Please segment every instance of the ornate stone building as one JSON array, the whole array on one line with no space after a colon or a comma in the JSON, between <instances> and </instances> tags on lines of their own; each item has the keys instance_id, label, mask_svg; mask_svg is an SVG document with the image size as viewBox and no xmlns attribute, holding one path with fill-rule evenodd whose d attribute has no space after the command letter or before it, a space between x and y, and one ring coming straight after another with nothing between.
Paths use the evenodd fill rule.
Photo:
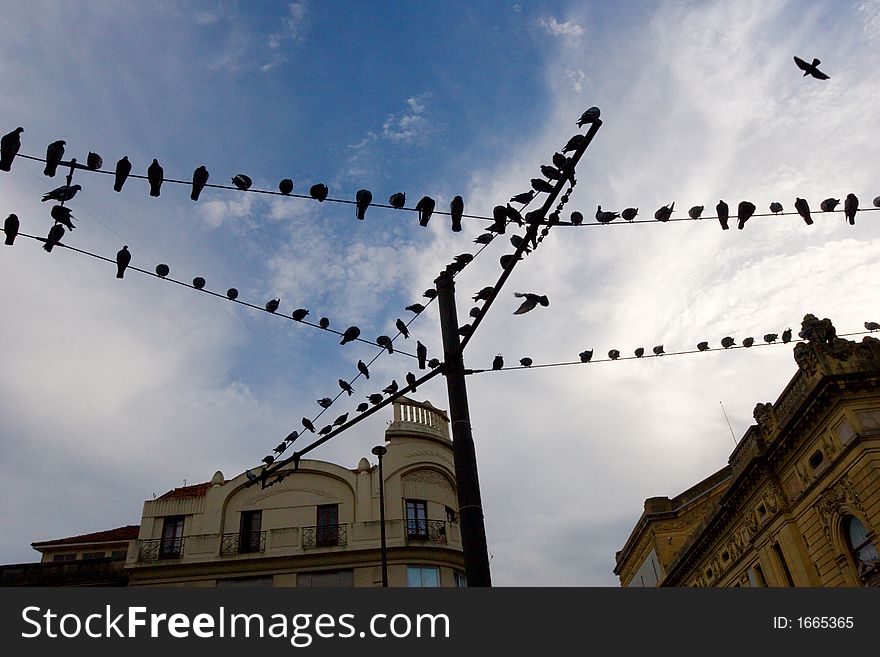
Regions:
<instances>
[{"instance_id":1,"label":"ornate stone building","mask_svg":"<svg viewBox=\"0 0 880 657\"><path fill-rule=\"evenodd\" d=\"M880 586L880 558L878 554L880 517L880 341L867 335L860 343L838 338L831 321L806 315L793 354L799 369L775 403L759 403L753 412L756 423L745 432L724 468L674 498L648 498L642 515L616 559L615 573L623 586Z\"/></svg>"}]
</instances>

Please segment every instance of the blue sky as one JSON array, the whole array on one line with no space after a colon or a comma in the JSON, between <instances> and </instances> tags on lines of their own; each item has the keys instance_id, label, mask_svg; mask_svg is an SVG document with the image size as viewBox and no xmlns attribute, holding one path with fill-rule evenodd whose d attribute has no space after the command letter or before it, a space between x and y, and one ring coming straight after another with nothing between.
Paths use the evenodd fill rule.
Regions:
<instances>
[{"instance_id":1,"label":"blue sky","mask_svg":"<svg viewBox=\"0 0 880 657\"><path fill-rule=\"evenodd\" d=\"M469 213L484 214L522 190L574 132L582 110L599 105L605 123L580 166L570 205L592 220L596 208L640 207L640 219L673 200L679 217L692 205L751 199L761 211L777 199L790 211L796 195L818 202L855 191L865 208L880 191L872 177L880 161L874 78L880 56L880 7L877 2L632 2L621 8L605 2L365 3L364 2L2 3L0 133L24 126L22 153L42 156L49 141L66 139L68 157L100 152L108 170L125 154L141 175L155 156L169 177L186 179L202 164L220 184L244 172L263 190L291 177L298 194L323 181L334 198L350 199L364 187L382 204L393 192L406 191L408 208L428 194L444 209L460 193ZM35 560L29 543L138 522L142 501L173 487L251 468L345 379L376 352L364 344L340 346L335 336L136 274L117 281L110 265L22 240L0 252L4 376L0 377L0 506L8 528L0 539L0 564ZM770 348L472 376L468 381L494 580L499 585L615 585L614 560L649 496L677 494L724 465L734 444L717 403L723 400L737 436L746 431L755 403L775 400L796 369L789 347ZM840 332L861 330L865 320L876 320L880 234L873 212L863 212L852 227L838 214L822 216L808 230L797 217L754 218L743 231L720 231L714 221L559 228L516 271L467 351L468 365L486 368L499 351L509 364L528 354L537 363L575 360L585 347L599 353L664 343L667 351L796 327L807 312L832 319ZM159 199L148 197L146 182L132 179L118 195L109 176L81 172L70 245L110 257L125 243L141 268L165 261L182 281L201 274L215 292L234 285L253 304L280 296L282 313L304 306L339 330L356 323L368 338L388 333L453 255L471 251L485 223L473 220L454 235L442 215L420 229L414 214L373 207L357 222L352 206L207 189L194 204L186 187L166 184ZM38 164L20 158L0 179L1 207L22 217L22 231L44 235L51 223L40 195L64 182L44 177ZM353 467L380 439L389 414L361 424L311 455ZM458 278L460 317L471 307L467 296L499 277L500 238ZM432 307L410 327L433 355L441 351L436 309ZM551 305L513 319L514 290L547 293ZM407 358L382 358L374 366L377 389L413 367ZM791 56L822 59L829 81L802 78ZM436 379L414 396L446 408L445 387ZM360 382L357 395L376 392Z\"/></svg>"}]
</instances>

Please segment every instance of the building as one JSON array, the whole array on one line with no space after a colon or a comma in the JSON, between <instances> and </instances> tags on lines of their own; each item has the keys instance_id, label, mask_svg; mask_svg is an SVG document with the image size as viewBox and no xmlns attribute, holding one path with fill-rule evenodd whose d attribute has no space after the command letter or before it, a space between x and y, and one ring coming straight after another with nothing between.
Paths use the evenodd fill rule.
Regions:
<instances>
[{"instance_id":1,"label":"building","mask_svg":"<svg viewBox=\"0 0 880 657\"><path fill-rule=\"evenodd\" d=\"M830 320L806 315L793 356L799 368L775 403L759 403L753 412L756 423L747 430L730 457L728 465L674 498L656 497L645 500L644 511L622 549L617 553L615 572L623 586L800 586L831 587L880 586L880 559L878 555L880 515L880 341L867 335L860 343L838 338Z\"/></svg>"}]
</instances>

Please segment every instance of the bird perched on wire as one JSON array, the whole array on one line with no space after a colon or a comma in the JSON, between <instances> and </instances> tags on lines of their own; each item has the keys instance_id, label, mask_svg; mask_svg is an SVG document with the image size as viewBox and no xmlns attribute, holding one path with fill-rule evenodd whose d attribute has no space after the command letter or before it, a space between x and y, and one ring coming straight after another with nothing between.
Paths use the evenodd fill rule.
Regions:
<instances>
[{"instance_id":1,"label":"bird perched on wire","mask_svg":"<svg viewBox=\"0 0 880 657\"><path fill-rule=\"evenodd\" d=\"M791 328L788 328L782 332L782 342L784 343L789 343L792 337L792 332Z\"/></svg>"},{"instance_id":2,"label":"bird perched on wire","mask_svg":"<svg viewBox=\"0 0 880 657\"><path fill-rule=\"evenodd\" d=\"M329 328L330 324L330 322L329 318L325 317L321 317L319 320L318 324L320 328L325 329L325 330Z\"/></svg>"},{"instance_id":3,"label":"bird perched on wire","mask_svg":"<svg viewBox=\"0 0 880 657\"><path fill-rule=\"evenodd\" d=\"M284 441L280 443L274 448L273 452L280 455L281 454L287 449L288 445L288 443Z\"/></svg>"},{"instance_id":4,"label":"bird perched on wire","mask_svg":"<svg viewBox=\"0 0 880 657\"><path fill-rule=\"evenodd\" d=\"M528 357L524 357L519 360L521 366L528 368L529 367L533 364L533 360Z\"/></svg>"},{"instance_id":5,"label":"bird perched on wire","mask_svg":"<svg viewBox=\"0 0 880 657\"><path fill-rule=\"evenodd\" d=\"M190 196L191 200L197 201L203 189L207 183L209 178L209 173L205 166L202 165L196 168L193 173L192 180L192 190Z\"/></svg>"},{"instance_id":6,"label":"bird perched on wire","mask_svg":"<svg viewBox=\"0 0 880 657\"><path fill-rule=\"evenodd\" d=\"M584 218L583 214L578 211L573 211L570 216L570 220L572 224L578 226L583 224Z\"/></svg>"},{"instance_id":7,"label":"bird perched on wire","mask_svg":"<svg viewBox=\"0 0 880 657\"><path fill-rule=\"evenodd\" d=\"M750 347L754 344L754 338L752 337L748 337L744 339L743 338L742 345L747 348Z\"/></svg>"},{"instance_id":8,"label":"bird perched on wire","mask_svg":"<svg viewBox=\"0 0 880 657\"><path fill-rule=\"evenodd\" d=\"M575 151L580 148L585 141L586 137L581 134L576 134L569 139L562 151L563 155L568 152Z\"/></svg>"},{"instance_id":9,"label":"bird perched on wire","mask_svg":"<svg viewBox=\"0 0 880 657\"><path fill-rule=\"evenodd\" d=\"M582 363L586 363L590 362L593 354L593 350L585 350L579 354L579 358Z\"/></svg>"},{"instance_id":10,"label":"bird perched on wire","mask_svg":"<svg viewBox=\"0 0 880 657\"><path fill-rule=\"evenodd\" d=\"M385 394L391 395L397 392L398 388L398 384L397 384L396 380L392 380L392 381L389 385L382 389L382 392L387 393Z\"/></svg>"},{"instance_id":11,"label":"bird perched on wire","mask_svg":"<svg viewBox=\"0 0 880 657\"><path fill-rule=\"evenodd\" d=\"M873 332L876 331L880 330L880 323L875 322L871 321L865 321L864 325L866 329Z\"/></svg>"},{"instance_id":12,"label":"bird perched on wire","mask_svg":"<svg viewBox=\"0 0 880 657\"><path fill-rule=\"evenodd\" d=\"M82 187L78 184L70 186L66 185L54 189L43 195L42 200L44 202L48 200L55 200L61 202L65 202L71 200Z\"/></svg>"},{"instance_id":13,"label":"bird perched on wire","mask_svg":"<svg viewBox=\"0 0 880 657\"><path fill-rule=\"evenodd\" d=\"M608 352L608 356L611 360L615 360L619 358L620 354L619 350L613 349Z\"/></svg>"},{"instance_id":14,"label":"bird perched on wire","mask_svg":"<svg viewBox=\"0 0 880 657\"><path fill-rule=\"evenodd\" d=\"M423 196L418 202L415 207L418 213L419 221L419 225L423 227L427 226L433 212L436 203L434 199L428 196Z\"/></svg>"},{"instance_id":15,"label":"bird perched on wire","mask_svg":"<svg viewBox=\"0 0 880 657\"><path fill-rule=\"evenodd\" d=\"M716 207L716 211L722 230L728 230L729 228L728 222L729 216L729 207L727 203L720 199Z\"/></svg>"},{"instance_id":16,"label":"bird perched on wire","mask_svg":"<svg viewBox=\"0 0 880 657\"><path fill-rule=\"evenodd\" d=\"M368 401L373 404L376 405L382 402L383 398L383 395L379 393L374 393L367 396Z\"/></svg>"},{"instance_id":17,"label":"bird perched on wire","mask_svg":"<svg viewBox=\"0 0 880 657\"><path fill-rule=\"evenodd\" d=\"M880 196L878 196L874 198L872 202L873 206L877 208L880 208Z\"/></svg>"},{"instance_id":18,"label":"bird perched on wire","mask_svg":"<svg viewBox=\"0 0 880 657\"><path fill-rule=\"evenodd\" d=\"M663 345L658 345L653 347L652 351L653 351L654 355L659 356L665 354Z\"/></svg>"},{"instance_id":19,"label":"bird perched on wire","mask_svg":"<svg viewBox=\"0 0 880 657\"><path fill-rule=\"evenodd\" d=\"M157 275L161 278L165 277L170 273L170 269L167 264L161 263L156 266L155 271ZM237 296L237 290L236 290L234 296Z\"/></svg>"},{"instance_id":20,"label":"bird perched on wire","mask_svg":"<svg viewBox=\"0 0 880 657\"><path fill-rule=\"evenodd\" d=\"M365 218L365 213L372 200L372 193L366 189L361 189L356 192L356 215L357 219L362 220Z\"/></svg>"},{"instance_id":21,"label":"bird perched on wire","mask_svg":"<svg viewBox=\"0 0 880 657\"><path fill-rule=\"evenodd\" d=\"M855 216L858 210L859 202L857 197L853 193L849 193L845 199L844 206L845 215L850 225L855 225Z\"/></svg>"},{"instance_id":22,"label":"bird perched on wire","mask_svg":"<svg viewBox=\"0 0 880 657\"><path fill-rule=\"evenodd\" d=\"M643 357L645 351L643 347L639 347L635 349L634 354L637 358L639 358Z\"/></svg>"},{"instance_id":23,"label":"bird perched on wire","mask_svg":"<svg viewBox=\"0 0 880 657\"><path fill-rule=\"evenodd\" d=\"M555 187L553 185L545 180L539 178L535 178L530 180L531 185L533 189L540 193L551 193Z\"/></svg>"},{"instance_id":24,"label":"bird perched on wire","mask_svg":"<svg viewBox=\"0 0 880 657\"><path fill-rule=\"evenodd\" d=\"M472 298L473 301L488 300L494 292L494 287L486 286L476 293Z\"/></svg>"},{"instance_id":25,"label":"bird perched on wire","mask_svg":"<svg viewBox=\"0 0 880 657\"><path fill-rule=\"evenodd\" d=\"M100 169L103 165L103 161L102 157L98 154L94 152L89 152L87 155L86 166L91 170L96 170Z\"/></svg>"},{"instance_id":26,"label":"bird perched on wire","mask_svg":"<svg viewBox=\"0 0 880 657\"><path fill-rule=\"evenodd\" d=\"M552 155L552 162L559 170L564 172L567 168L569 164L569 159L561 153L557 152Z\"/></svg>"},{"instance_id":27,"label":"bird perched on wire","mask_svg":"<svg viewBox=\"0 0 880 657\"><path fill-rule=\"evenodd\" d=\"M590 124L594 123L599 119L600 115L600 109L594 106L589 108L582 114L580 118L577 122L578 127L581 127L586 124Z\"/></svg>"},{"instance_id":28,"label":"bird perched on wire","mask_svg":"<svg viewBox=\"0 0 880 657\"><path fill-rule=\"evenodd\" d=\"M21 126L0 138L0 170L9 172L13 162L20 148L21 144L20 135L24 130Z\"/></svg>"},{"instance_id":29,"label":"bird perched on wire","mask_svg":"<svg viewBox=\"0 0 880 657\"><path fill-rule=\"evenodd\" d=\"M272 464L275 461L274 456L270 455L266 455L262 460L262 462L266 464L267 466Z\"/></svg>"},{"instance_id":30,"label":"bird perched on wire","mask_svg":"<svg viewBox=\"0 0 880 657\"><path fill-rule=\"evenodd\" d=\"M402 320L398 318L395 323L396 327L400 333L405 339L409 339L409 331L407 326Z\"/></svg>"},{"instance_id":31,"label":"bird perched on wire","mask_svg":"<svg viewBox=\"0 0 880 657\"><path fill-rule=\"evenodd\" d=\"M274 313L278 310L280 303L280 298L274 298L270 300L265 304L265 308L269 313Z\"/></svg>"},{"instance_id":32,"label":"bird perched on wire","mask_svg":"<svg viewBox=\"0 0 880 657\"><path fill-rule=\"evenodd\" d=\"M501 370L504 365L503 355L499 354L493 359L492 368L494 370Z\"/></svg>"},{"instance_id":33,"label":"bird perched on wire","mask_svg":"<svg viewBox=\"0 0 880 657\"><path fill-rule=\"evenodd\" d=\"M664 222L668 221L674 209L674 202L667 206L663 206L657 209L654 215L655 219L659 221Z\"/></svg>"},{"instance_id":34,"label":"bird perched on wire","mask_svg":"<svg viewBox=\"0 0 880 657\"><path fill-rule=\"evenodd\" d=\"M406 197L404 192L396 192L389 197L389 203L392 207L396 209L400 209L404 207L406 201Z\"/></svg>"},{"instance_id":35,"label":"bird perched on wire","mask_svg":"<svg viewBox=\"0 0 880 657\"><path fill-rule=\"evenodd\" d=\"M333 421L332 426L337 427L343 425L347 421L349 413L347 412L342 415L338 417Z\"/></svg>"},{"instance_id":36,"label":"bird perched on wire","mask_svg":"<svg viewBox=\"0 0 880 657\"><path fill-rule=\"evenodd\" d=\"M825 198L820 204L820 210L824 212L832 212L840 202L840 199L830 198Z\"/></svg>"},{"instance_id":37,"label":"bird perched on wire","mask_svg":"<svg viewBox=\"0 0 880 657\"><path fill-rule=\"evenodd\" d=\"M65 234L65 228L60 224L56 223L50 228L46 242L43 247L47 252L51 252L55 245L58 244Z\"/></svg>"},{"instance_id":38,"label":"bird perched on wire","mask_svg":"<svg viewBox=\"0 0 880 657\"><path fill-rule=\"evenodd\" d=\"M128 249L127 245L124 245L121 250L118 251L116 255L117 272L116 277L122 279L124 275L124 272L130 263L132 256Z\"/></svg>"},{"instance_id":39,"label":"bird perched on wire","mask_svg":"<svg viewBox=\"0 0 880 657\"><path fill-rule=\"evenodd\" d=\"M548 165L541 165L540 168L542 175L549 179L554 180L559 180L562 176L562 172L554 166Z\"/></svg>"},{"instance_id":40,"label":"bird perched on wire","mask_svg":"<svg viewBox=\"0 0 880 657\"><path fill-rule=\"evenodd\" d=\"M193 279L192 284L193 287L198 290L202 290L206 285L206 281L202 276L198 276Z\"/></svg>"},{"instance_id":41,"label":"bird perched on wire","mask_svg":"<svg viewBox=\"0 0 880 657\"><path fill-rule=\"evenodd\" d=\"M722 338L721 343L722 347L726 349L727 349L734 345L735 343L735 339L729 336L725 336L727 337Z\"/></svg>"},{"instance_id":42,"label":"bird perched on wire","mask_svg":"<svg viewBox=\"0 0 880 657\"><path fill-rule=\"evenodd\" d=\"M407 387L410 387L412 392L416 392L417 388L415 387L417 380L416 376L411 372L407 372L405 376L405 380L407 384Z\"/></svg>"},{"instance_id":43,"label":"bird perched on wire","mask_svg":"<svg viewBox=\"0 0 880 657\"><path fill-rule=\"evenodd\" d=\"M481 234L472 241L476 244L486 245L490 243L495 238L495 234L491 232L487 232Z\"/></svg>"},{"instance_id":44,"label":"bird perched on wire","mask_svg":"<svg viewBox=\"0 0 880 657\"><path fill-rule=\"evenodd\" d=\"M362 413L366 411L369 407L369 404L365 402L359 404L356 408L356 412ZM380 402L381 400L381 394L380 396Z\"/></svg>"},{"instance_id":45,"label":"bird perched on wire","mask_svg":"<svg viewBox=\"0 0 880 657\"><path fill-rule=\"evenodd\" d=\"M232 287L227 290L226 295L228 299L232 300L236 300L239 294L238 290L236 288Z\"/></svg>"},{"instance_id":46,"label":"bird perched on wire","mask_svg":"<svg viewBox=\"0 0 880 657\"><path fill-rule=\"evenodd\" d=\"M464 208L464 202L462 196L456 195L450 203L451 223L451 230L454 232L460 232L462 229L461 221L463 216Z\"/></svg>"},{"instance_id":47,"label":"bird perched on wire","mask_svg":"<svg viewBox=\"0 0 880 657\"><path fill-rule=\"evenodd\" d=\"M291 317L296 321L301 321L309 314L309 310L304 308L300 308L293 311Z\"/></svg>"},{"instance_id":48,"label":"bird perched on wire","mask_svg":"<svg viewBox=\"0 0 880 657\"><path fill-rule=\"evenodd\" d=\"M697 349L700 351L705 351L710 349L710 348L707 341L702 341L697 344Z\"/></svg>"},{"instance_id":49,"label":"bird perched on wire","mask_svg":"<svg viewBox=\"0 0 880 657\"><path fill-rule=\"evenodd\" d=\"M116 164L115 172L114 185L113 190L120 193L132 169L132 165L127 156L123 156Z\"/></svg>"},{"instance_id":50,"label":"bird perched on wire","mask_svg":"<svg viewBox=\"0 0 880 657\"><path fill-rule=\"evenodd\" d=\"M308 418L304 417L303 417L301 421L304 428L309 431L313 433L315 433L315 428L313 424Z\"/></svg>"},{"instance_id":51,"label":"bird perched on wire","mask_svg":"<svg viewBox=\"0 0 880 657\"><path fill-rule=\"evenodd\" d=\"M338 384L340 388L350 396L353 395L354 391L351 385L346 381L342 379L338 379Z\"/></svg>"},{"instance_id":52,"label":"bird perched on wire","mask_svg":"<svg viewBox=\"0 0 880 657\"><path fill-rule=\"evenodd\" d=\"M700 218L705 207L701 205L699 206L693 206L688 210L688 214L690 218L696 220Z\"/></svg>"},{"instance_id":53,"label":"bird perched on wire","mask_svg":"<svg viewBox=\"0 0 880 657\"><path fill-rule=\"evenodd\" d=\"M508 203L505 207L506 217L511 221L519 226L523 226L525 222L524 218L520 212L520 211L514 208Z\"/></svg>"},{"instance_id":54,"label":"bird perched on wire","mask_svg":"<svg viewBox=\"0 0 880 657\"><path fill-rule=\"evenodd\" d=\"M825 80L829 79L829 76L817 68L821 62L818 58L814 58L811 63L808 63L804 60L794 55L794 60L799 69L804 71L803 76L805 77L808 75L820 80Z\"/></svg>"},{"instance_id":55,"label":"bird perched on wire","mask_svg":"<svg viewBox=\"0 0 880 657\"><path fill-rule=\"evenodd\" d=\"M435 358L431 358L427 363L428 367L432 369L439 367L441 363L439 359Z\"/></svg>"},{"instance_id":56,"label":"bird perched on wire","mask_svg":"<svg viewBox=\"0 0 880 657\"><path fill-rule=\"evenodd\" d=\"M805 223L809 225L813 224L813 221L811 217L809 205L806 199L798 197L795 201L795 208L800 216L803 218Z\"/></svg>"},{"instance_id":57,"label":"bird perched on wire","mask_svg":"<svg viewBox=\"0 0 880 657\"><path fill-rule=\"evenodd\" d=\"M244 174L238 174L231 178L231 181L236 188L243 191L247 191L252 185L252 181L250 177Z\"/></svg>"},{"instance_id":58,"label":"bird perched on wire","mask_svg":"<svg viewBox=\"0 0 880 657\"><path fill-rule=\"evenodd\" d=\"M472 324L465 324L460 326L457 331L460 336L465 337L471 334L473 330Z\"/></svg>"},{"instance_id":59,"label":"bird perched on wire","mask_svg":"<svg viewBox=\"0 0 880 657\"><path fill-rule=\"evenodd\" d=\"M737 229L743 229L745 224L756 210L756 206L749 201L741 201L738 205L737 215L738 221Z\"/></svg>"},{"instance_id":60,"label":"bird perched on wire","mask_svg":"<svg viewBox=\"0 0 880 657\"><path fill-rule=\"evenodd\" d=\"M532 293L525 293L515 292L514 297L525 299L513 314L518 315L524 314L532 310L540 304L541 306L545 307L549 306L549 298L545 295L540 295Z\"/></svg>"},{"instance_id":61,"label":"bird perched on wire","mask_svg":"<svg viewBox=\"0 0 880 657\"><path fill-rule=\"evenodd\" d=\"M360 359L357 364L357 368L360 373L367 379L371 378L370 377L368 366Z\"/></svg>"},{"instance_id":62,"label":"bird perched on wire","mask_svg":"<svg viewBox=\"0 0 880 657\"><path fill-rule=\"evenodd\" d=\"M515 234L510 237L510 241L511 245L518 249L521 245L525 245L523 248L523 253L527 254L531 253L531 249L528 245L528 241L520 235Z\"/></svg>"},{"instance_id":63,"label":"bird perched on wire","mask_svg":"<svg viewBox=\"0 0 880 657\"><path fill-rule=\"evenodd\" d=\"M160 196L160 192L161 186L164 180L164 170L155 158L154 158L147 171L148 181L150 185L150 189L149 196L156 197Z\"/></svg>"},{"instance_id":64,"label":"bird perched on wire","mask_svg":"<svg viewBox=\"0 0 880 657\"><path fill-rule=\"evenodd\" d=\"M325 397L318 400L317 401L318 405L325 409L330 407L333 403L333 399L328 397Z\"/></svg>"},{"instance_id":65,"label":"bird perched on wire","mask_svg":"<svg viewBox=\"0 0 880 657\"><path fill-rule=\"evenodd\" d=\"M292 194L294 185L292 179L286 178L280 181L278 186L280 193L286 196Z\"/></svg>"},{"instance_id":66,"label":"bird perched on wire","mask_svg":"<svg viewBox=\"0 0 880 657\"><path fill-rule=\"evenodd\" d=\"M9 214L4 223L4 231L6 235L5 240L6 245L12 246L19 231L20 225L20 220L16 214Z\"/></svg>"},{"instance_id":67,"label":"bird perched on wire","mask_svg":"<svg viewBox=\"0 0 880 657\"><path fill-rule=\"evenodd\" d=\"M343 345L349 342L356 340L359 336L361 332L358 326L350 326L343 332L342 339L339 345Z\"/></svg>"},{"instance_id":68,"label":"bird perched on wire","mask_svg":"<svg viewBox=\"0 0 880 657\"><path fill-rule=\"evenodd\" d=\"M317 434L323 436L327 435L332 432L333 428L332 423L331 425L327 425L322 428Z\"/></svg>"},{"instance_id":69,"label":"bird perched on wire","mask_svg":"<svg viewBox=\"0 0 880 657\"><path fill-rule=\"evenodd\" d=\"M295 430L294 430L287 435L284 440L289 444L296 440L299 436L299 432Z\"/></svg>"},{"instance_id":70,"label":"bird perched on wire","mask_svg":"<svg viewBox=\"0 0 880 657\"><path fill-rule=\"evenodd\" d=\"M510 198L510 202L513 202L523 204L529 204L536 194L536 192L532 190L521 193L514 196Z\"/></svg>"},{"instance_id":71,"label":"bird perched on wire","mask_svg":"<svg viewBox=\"0 0 880 657\"><path fill-rule=\"evenodd\" d=\"M318 183L311 186L309 192L310 196L322 203L327 197L329 193L329 190L326 184Z\"/></svg>"},{"instance_id":72,"label":"bird perched on wire","mask_svg":"<svg viewBox=\"0 0 880 657\"><path fill-rule=\"evenodd\" d=\"M58 166L63 158L66 142L63 140L58 140L48 144L46 155L46 163L44 169L44 175L51 177L54 177Z\"/></svg>"},{"instance_id":73,"label":"bird perched on wire","mask_svg":"<svg viewBox=\"0 0 880 657\"><path fill-rule=\"evenodd\" d=\"M783 207L781 203L777 202L771 202L769 208L772 213L777 214L783 212Z\"/></svg>"},{"instance_id":74,"label":"bird perched on wire","mask_svg":"<svg viewBox=\"0 0 880 657\"><path fill-rule=\"evenodd\" d=\"M389 354L393 354L393 343L390 337L386 335L381 335L376 338L376 344L386 349Z\"/></svg>"},{"instance_id":75,"label":"bird perched on wire","mask_svg":"<svg viewBox=\"0 0 880 657\"><path fill-rule=\"evenodd\" d=\"M629 207L625 209L621 212L621 216L624 220L628 222L632 222L638 214L638 208Z\"/></svg>"},{"instance_id":76,"label":"bird perched on wire","mask_svg":"<svg viewBox=\"0 0 880 657\"><path fill-rule=\"evenodd\" d=\"M67 229L72 230L74 229L72 213L70 208L61 205L57 205L52 207L50 214L55 221L64 225Z\"/></svg>"},{"instance_id":77,"label":"bird perched on wire","mask_svg":"<svg viewBox=\"0 0 880 657\"><path fill-rule=\"evenodd\" d=\"M619 213L608 211L603 211L600 204L598 205L595 217L598 222L603 224L607 224L617 218L622 215Z\"/></svg>"},{"instance_id":78,"label":"bird perched on wire","mask_svg":"<svg viewBox=\"0 0 880 657\"><path fill-rule=\"evenodd\" d=\"M778 338L778 334L774 333L768 333L763 336L763 340L767 343L769 344L775 342Z\"/></svg>"},{"instance_id":79,"label":"bird perched on wire","mask_svg":"<svg viewBox=\"0 0 880 657\"><path fill-rule=\"evenodd\" d=\"M417 341L416 351L419 368L423 370L426 368L427 347L419 341Z\"/></svg>"},{"instance_id":80,"label":"bird perched on wire","mask_svg":"<svg viewBox=\"0 0 880 657\"><path fill-rule=\"evenodd\" d=\"M419 314L425 310L425 306L419 303L415 303L405 307L405 310L409 310L415 314Z\"/></svg>"}]
</instances>

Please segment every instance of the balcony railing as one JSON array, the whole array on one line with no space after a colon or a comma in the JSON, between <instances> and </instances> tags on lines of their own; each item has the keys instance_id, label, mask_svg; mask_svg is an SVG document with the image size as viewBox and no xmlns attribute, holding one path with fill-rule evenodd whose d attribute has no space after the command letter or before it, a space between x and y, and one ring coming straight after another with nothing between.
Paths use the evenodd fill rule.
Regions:
<instances>
[{"instance_id":1,"label":"balcony railing","mask_svg":"<svg viewBox=\"0 0 880 657\"><path fill-rule=\"evenodd\" d=\"M410 541L426 541L440 543L447 543L446 521L419 519L409 519L405 521L406 539Z\"/></svg>"},{"instance_id":2,"label":"balcony railing","mask_svg":"<svg viewBox=\"0 0 880 657\"><path fill-rule=\"evenodd\" d=\"M305 527L302 530L302 548L308 548L338 546L343 546L347 544L347 525L342 524L338 525L325 525Z\"/></svg>"},{"instance_id":3,"label":"balcony railing","mask_svg":"<svg viewBox=\"0 0 880 657\"><path fill-rule=\"evenodd\" d=\"M143 540L139 541L139 546L138 561L152 561L162 559L176 559L182 557L185 541L185 537L177 537L175 538L157 539Z\"/></svg>"},{"instance_id":4,"label":"balcony railing","mask_svg":"<svg viewBox=\"0 0 880 657\"><path fill-rule=\"evenodd\" d=\"M222 535L221 540L220 555L264 552L266 544L266 532L262 531L255 533L227 533Z\"/></svg>"}]
</instances>

